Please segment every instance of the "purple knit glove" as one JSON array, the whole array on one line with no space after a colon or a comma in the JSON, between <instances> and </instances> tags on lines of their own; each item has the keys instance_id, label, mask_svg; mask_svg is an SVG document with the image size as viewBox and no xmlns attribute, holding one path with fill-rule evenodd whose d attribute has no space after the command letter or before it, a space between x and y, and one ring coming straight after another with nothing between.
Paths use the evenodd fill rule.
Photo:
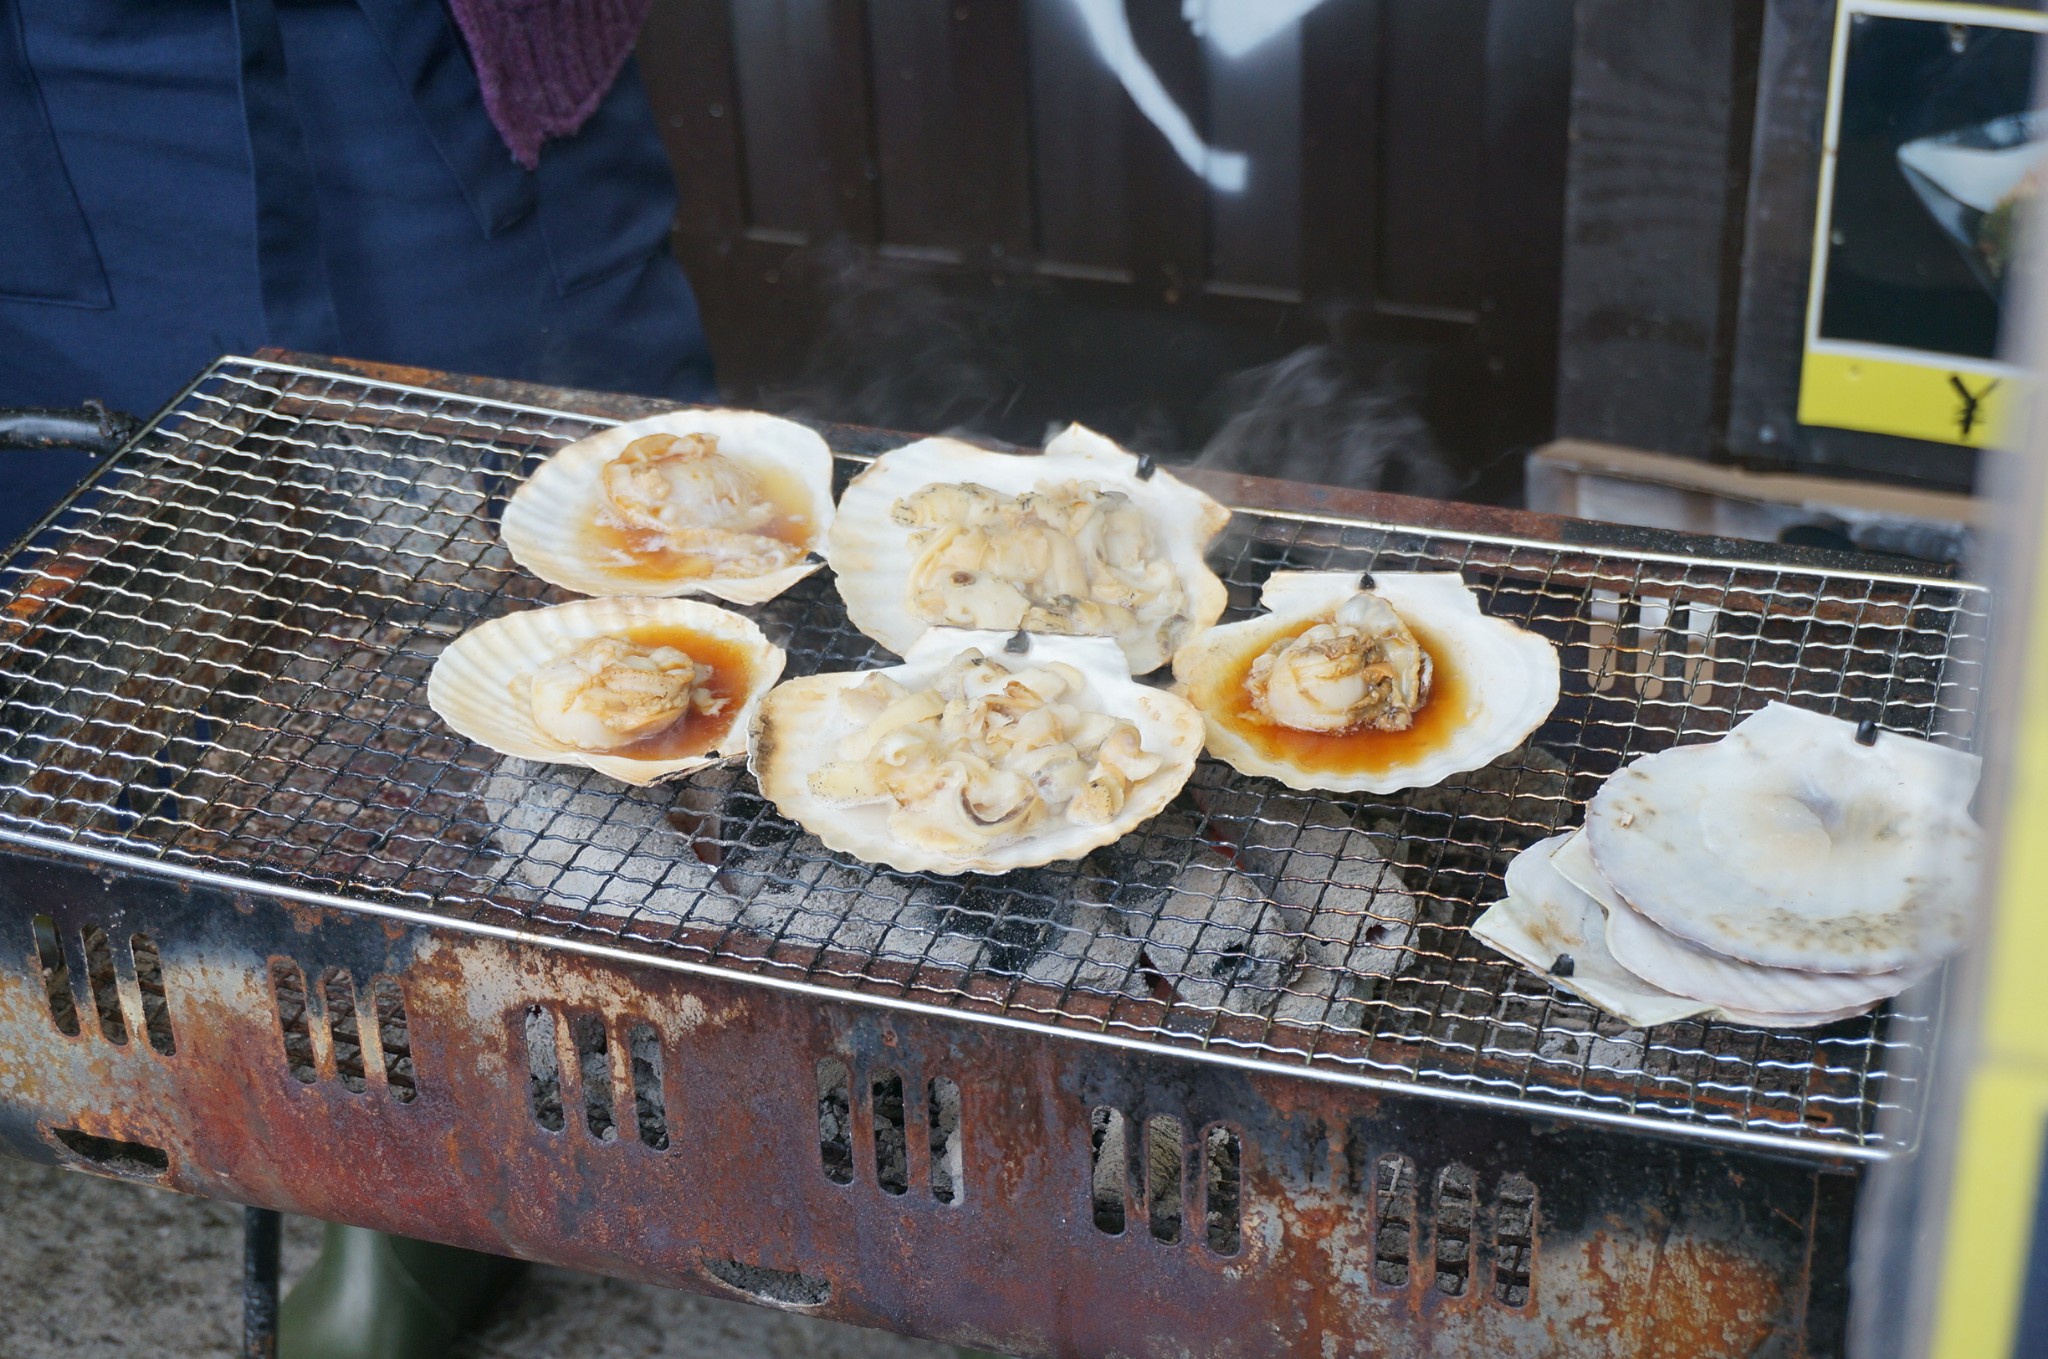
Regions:
<instances>
[{"instance_id":1,"label":"purple knit glove","mask_svg":"<svg viewBox=\"0 0 2048 1359\"><path fill-rule=\"evenodd\" d=\"M652 0L448 0L475 62L488 115L518 162L530 170L536 167L544 140L574 134L591 115L613 83L631 52Z\"/></svg>"}]
</instances>

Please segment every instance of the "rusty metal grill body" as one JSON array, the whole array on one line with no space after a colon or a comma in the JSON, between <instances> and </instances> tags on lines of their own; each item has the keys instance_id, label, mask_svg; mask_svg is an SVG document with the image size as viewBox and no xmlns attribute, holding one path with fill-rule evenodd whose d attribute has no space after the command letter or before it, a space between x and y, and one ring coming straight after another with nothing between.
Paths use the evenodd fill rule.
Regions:
<instances>
[{"instance_id":1,"label":"rusty metal grill body","mask_svg":"<svg viewBox=\"0 0 2048 1359\"><path fill-rule=\"evenodd\" d=\"M1701 1022L1629 1031L1495 957L1466 934L1515 850L1577 820L1603 778L1632 756L1715 735L1772 698L1967 744L1988 604L1974 587L1682 542L1595 544L1553 521L1416 526L1308 506L1240 512L1210 557L1242 617L1271 569L1460 570L1484 604L1560 645L1565 697L1528 747L1433 791L1366 799L1297 795L1207 760L1167 816L1086 861L987 880L898 874L845 861L796 831L733 770L642 793L564 768L505 763L438 726L423 681L442 645L478 620L560 597L509 563L493 531L503 501L543 455L633 403L460 382L438 391L363 370L223 359L0 573L0 1052L0 1138L17 1151L264 1204L1030 1354L1446 1353L1647 1353L1677 1334L1689 1353L1826 1353L1837 1324L1853 1165L1911 1148L1940 997L1938 981L1872 1017L1796 1034ZM886 659L847 625L824 573L754 613L800 674ZM1338 893L1329 832L1350 829L1394 866L1401 891ZM1241 867L1274 900L1245 913L1196 890L1211 863ZM873 432L835 430L847 472L890 442Z\"/></svg>"}]
</instances>

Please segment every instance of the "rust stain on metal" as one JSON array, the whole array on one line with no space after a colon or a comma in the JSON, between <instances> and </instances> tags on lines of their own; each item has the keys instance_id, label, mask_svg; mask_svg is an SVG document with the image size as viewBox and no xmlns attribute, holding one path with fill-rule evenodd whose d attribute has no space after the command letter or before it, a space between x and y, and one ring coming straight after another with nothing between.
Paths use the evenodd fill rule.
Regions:
<instances>
[{"instance_id":1,"label":"rust stain on metal","mask_svg":"<svg viewBox=\"0 0 2048 1359\"><path fill-rule=\"evenodd\" d=\"M1778 1209L1813 1190L1799 1172L1762 1162L1744 1172L1752 1217L1698 1222L1585 1210L1648 1193L1688 1166L1705 1198L1736 1188L1717 1160L1580 1129L1542 1132L1497 1114L1411 1123L1408 1101L1080 1046L951 1020L895 1014L474 936L388 931L382 922L256 901L222 934L227 900L204 890L154 898L177 1056L105 1043L87 1014L77 1039L57 1034L30 956L0 949L0 1111L28 1112L42 1139L56 1125L163 1148L174 1187L616 1275L734 1296L1019 1355L1254 1356L1702 1356L1747 1354L1779 1333L1799 1352L1789 1315L1805 1244ZM310 1085L290 1076L264 959L291 956L314 991L330 965L354 976L365 1048L376 1044L367 979L386 971L401 978L418 1098L397 1101L383 1059L364 1051L365 1090L350 1092L327 1065ZM1176 1240L1155 1236L1147 1161L1131 1140L1120 1233L1094 1220L1090 1113L1116 1107L1136 1130L1164 1114L1184 1132ZM1509 1170L1533 1175L1540 1197L1529 1298L1509 1307L1495 1294L1494 1195ZM1432 1269L1431 1177L1452 1161L1478 1167L1463 1294L1445 1294ZM1375 1278L1374 1165L1390 1153L1411 1158L1419 1181L1403 1286ZM1236 1254L1209 1249L1200 1131L1220 1123L1240 1140ZM848 1184L827 1178L816 1065L829 1057L847 1072ZM930 1100L938 1077L958 1087L959 1176L951 1203L937 1194ZM524 1020L536 1004L554 1013L555 1128L538 1121ZM639 1135L650 1073L619 1049L643 1022L657 1034L662 1148ZM900 1154L878 1135L873 1083L884 1072L901 1082ZM589 1066L568 1027L579 1014L602 1020L610 1048ZM133 881L75 910L116 914L150 894ZM0 939L26 921L0 896ZM307 1020L316 1035L330 1020L316 1005ZM1599 1225L1559 1227L1560 1213ZM753 1293L729 1280L768 1280Z\"/></svg>"},{"instance_id":2,"label":"rust stain on metal","mask_svg":"<svg viewBox=\"0 0 2048 1359\"><path fill-rule=\"evenodd\" d=\"M1580 1245L1589 1295L1559 1325L1575 1345L1603 1345L1611 1352L1661 1359L1739 1359L1753 1354L1790 1320L1784 1279L1758 1262L1711 1240L1652 1238L1616 1231L1598 1235Z\"/></svg>"},{"instance_id":3,"label":"rust stain on metal","mask_svg":"<svg viewBox=\"0 0 2048 1359\"><path fill-rule=\"evenodd\" d=\"M90 569L92 564L88 559L59 557L43 564L37 573L18 586L18 592L6 603L5 612L10 626L32 629L35 617L48 605L66 595Z\"/></svg>"}]
</instances>

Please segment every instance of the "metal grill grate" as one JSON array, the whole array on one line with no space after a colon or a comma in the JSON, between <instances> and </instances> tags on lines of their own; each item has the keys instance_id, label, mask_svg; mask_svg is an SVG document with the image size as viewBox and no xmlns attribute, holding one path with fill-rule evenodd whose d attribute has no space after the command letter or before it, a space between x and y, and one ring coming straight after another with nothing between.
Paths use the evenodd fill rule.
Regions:
<instances>
[{"instance_id":1,"label":"metal grill grate","mask_svg":"<svg viewBox=\"0 0 2048 1359\"><path fill-rule=\"evenodd\" d=\"M492 529L505 496L542 456L600 421L243 359L224 359L0 577L0 835L19 843L344 899L357 907L570 942L624 944L659 960L1329 1078L1835 1155L1877 1156L1910 1141L1938 989L1870 1018L1787 1034L1700 1021L1630 1031L1499 959L1466 934L1515 850L1571 823L1610 771L1634 755L1717 734L1771 698L1967 743L1987 601L1974 586L1685 558L1636 556L1373 524L1240 512L1211 556L1243 617L1272 568L1459 569L1491 612L1540 631L1562 648L1565 697L1528 747L1441 787L1392 797L1306 797L1207 760L1166 815L1087 860L985 880L897 874L836 857L777 815L736 769L640 792L562 767L507 762L445 731L424 704L425 674L444 643L481 619L563 597L511 565ZM826 573L754 613L800 674L888 660L846 624Z\"/></svg>"}]
</instances>

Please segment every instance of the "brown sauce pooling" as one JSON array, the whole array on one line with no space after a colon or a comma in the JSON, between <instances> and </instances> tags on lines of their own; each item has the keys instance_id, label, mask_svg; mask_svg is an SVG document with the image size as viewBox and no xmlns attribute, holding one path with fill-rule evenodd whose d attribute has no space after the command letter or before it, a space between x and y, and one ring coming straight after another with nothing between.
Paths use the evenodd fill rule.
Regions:
<instances>
[{"instance_id":1,"label":"brown sauce pooling","mask_svg":"<svg viewBox=\"0 0 2048 1359\"><path fill-rule=\"evenodd\" d=\"M1244 683L1255 658L1281 637L1296 637L1320 620L1308 620L1288 632L1275 635L1223 672L1199 697L1201 708L1263 757L1308 772L1332 774L1374 774L1411 764L1448 745L1470 714L1468 678L1445 662L1449 651L1425 629L1408 624L1432 662L1430 694L1409 728L1400 732L1366 729L1340 734L1308 732L1275 724L1254 709Z\"/></svg>"},{"instance_id":2,"label":"brown sauce pooling","mask_svg":"<svg viewBox=\"0 0 2048 1359\"><path fill-rule=\"evenodd\" d=\"M660 760L703 754L722 744L745 702L753 679L752 660L743 644L679 626L652 624L615 634L622 640L644 648L672 647L687 654L698 667L696 687L707 690L714 700L725 700L718 712L709 715L691 711L664 730L619 747L593 753L635 759Z\"/></svg>"},{"instance_id":3,"label":"brown sauce pooling","mask_svg":"<svg viewBox=\"0 0 2048 1359\"><path fill-rule=\"evenodd\" d=\"M609 573L626 578L653 581L709 578L716 574L708 561L670 548L658 532L627 527L616 522L601 490L595 497L582 536ZM784 468L746 466L776 513L772 518L753 532L808 550L816 533L810 497L801 478Z\"/></svg>"}]
</instances>

